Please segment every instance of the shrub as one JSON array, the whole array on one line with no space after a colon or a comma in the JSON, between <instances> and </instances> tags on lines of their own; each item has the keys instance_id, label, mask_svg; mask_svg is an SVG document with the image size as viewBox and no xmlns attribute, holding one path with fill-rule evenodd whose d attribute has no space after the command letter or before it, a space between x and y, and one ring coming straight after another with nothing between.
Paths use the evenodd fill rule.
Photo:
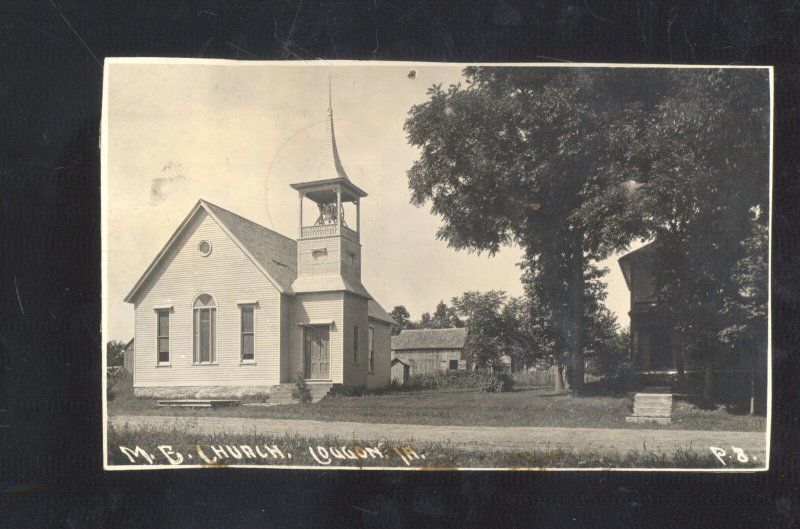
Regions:
<instances>
[{"instance_id":1,"label":"shrub","mask_svg":"<svg viewBox=\"0 0 800 529\"><path fill-rule=\"evenodd\" d=\"M311 403L313 399L312 396L311 391L302 373L298 373L296 378L295 387L292 391L292 398L296 400L301 404L306 404Z\"/></svg>"},{"instance_id":2,"label":"shrub","mask_svg":"<svg viewBox=\"0 0 800 529\"><path fill-rule=\"evenodd\" d=\"M485 392L491 392L495 393L504 392L509 392L513 390L514 382L513 378L509 375L505 373L496 374L492 373L485 379L482 389L481 390Z\"/></svg>"},{"instance_id":3,"label":"shrub","mask_svg":"<svg viewBox=\"0 0 800 529\"><path fill-rule=\"evenodd\" d=\"M514 382L510 375L504 373L496 374L490 371L436 371L436 372L416 374L411 377L407 386L418 389L445 389L449 388L468 389L475 389L485 392L503 392L512 391Z\"/></svg>"}]
</instances>

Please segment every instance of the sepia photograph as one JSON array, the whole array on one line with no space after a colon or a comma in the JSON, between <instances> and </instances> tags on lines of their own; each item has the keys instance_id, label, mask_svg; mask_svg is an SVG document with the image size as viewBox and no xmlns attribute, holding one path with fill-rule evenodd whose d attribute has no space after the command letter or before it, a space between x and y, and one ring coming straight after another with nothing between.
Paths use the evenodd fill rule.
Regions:
<instances>
[{"instance_id":1,"label":"sepia photograph","mask_svg":"<svg viewBox=\"0 0 800 529\"><path fill-rule=\"evenodd\" d=\"M209 467L295 468L321 470L635 470L753 472L769 468L771 405L770 267L773 86L772 67L596 64L514 64L108 58L104 65L101 136L102 290L104 469L125 470Z\"/></svg>"}]
</instances>

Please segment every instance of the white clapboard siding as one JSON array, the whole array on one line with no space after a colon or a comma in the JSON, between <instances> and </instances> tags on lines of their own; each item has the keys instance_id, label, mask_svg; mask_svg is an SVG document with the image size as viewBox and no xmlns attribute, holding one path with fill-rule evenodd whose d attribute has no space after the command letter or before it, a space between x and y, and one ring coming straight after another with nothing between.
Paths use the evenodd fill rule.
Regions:
<instances>
[{"instance_id":1,"label":"white clapboard siding","mask_svg":"<svg viewBox=\"0 0 800 529\"><path fill-rule=\"evenodd\" d=\"M280 375L281 383L293 382L290 359L291 357L291 345L292 313L293 297L283 294L281 296L281 324L280 329L281 337L280 352L281 356L280 363Z\"/></svg>"},{"instance_id":2,"label":"white clapboard siding","mask_svg":"<svg viewBox=\"0 0 800 529\"><path fill-rule=\"evenodd\" d=\"M200 211L140 292L135 306L136 328L135 387L236 385L240 386L271 385L280 383L280 293L234 242L205 211ZM193 365L193 301L201 292L213 296L217 305L217 365ZM240 363L240 311L237 301L258 300L255 312L255 364ZM170 333L170 366L157 366L156 335L156 307L171 306ZM205 239L212 244L212 253L204 258L198 250L198 244Z\"/></svg>"},{"instance_id":3,"label":"white clapboard siding","mask_svg":"<svg viewBox=\"0 0 800 529\"><path fill-rule=\"evenodd\" d=\"M344 299L344 321L345 325L344 338L343 385L365 387L367 383L368 363L368 351L367 347L368 337L368 314L367 299L346 292ZM358 325L358 344L357 361L354 361L354 325Z\"/></svg>"},{"instance_id":4,"label":"white clapboard siding","mask_svg":"<svg viewBox=\"0 0 800 529\"><path fill-rule=\"evenodd\" d=\"M391 325L382 321L371 319L368 321L374 330L374 368L373 373L368 375L367 380L367 388L373 389L386 387L390 383L391 373L391 354L390 350L391 332Z\"/></svg>"},{"instance_id":5,"label":"white clapboard siding","mask_svg":"<svg viewBox=\"0 0 800 529\"><path fill-rule=\"evenodd\" d=\"M341 265L341 275L360 281L361 279L361 246L358 244L342 238ZM354 256L354 263L351 264L349 255L351 252Z\"/></svg>"},{"instance_id":6,"label":"white clapboard siding","mask_svg":"<svg viewBox=\"0 0 800 529\"><path fill-rule=\"evenodd\" d=\"M294 382L298 373L303 373L303 331L302 324L317 322L334 322L330 330L329 345L331 382L336 383L342 383L342 343L343 321L343 292L338 292L296 294L292 308L290 348L291 354L289 379Z\"/></svg>"},{"instance_id":7,"label":"white clapboard siding","mask_svg":"<svg viewBox=\"0 0 800 529\"><path fill-rule=\"evenodd\" d=\"M302 239L298 241L298 276L314 275L340 274L340 237L335 237L331 237L308 239ZM326 250L326 253L319 254L318 258L314 259L313 254L314 250Z\"/></svg>"}]
</instances>

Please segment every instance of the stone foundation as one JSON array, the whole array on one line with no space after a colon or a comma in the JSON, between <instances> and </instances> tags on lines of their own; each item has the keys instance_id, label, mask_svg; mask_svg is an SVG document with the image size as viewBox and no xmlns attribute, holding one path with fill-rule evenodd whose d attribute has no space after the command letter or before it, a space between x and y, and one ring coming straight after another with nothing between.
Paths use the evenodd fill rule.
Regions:
<instances>
[{"instance_id":1,"label":"stone foundation","mask_svg":"<svg viewBox=\"0 0 800 529\"><path fill-rule=\"evenodd\" d=\"M176 386L174 387L142 387L134 388L134 394L136 398L179 399L236 399L251 398L255 399L262 398L266 399L270 393L272 386Z\"/></svg>"}]
</instances>

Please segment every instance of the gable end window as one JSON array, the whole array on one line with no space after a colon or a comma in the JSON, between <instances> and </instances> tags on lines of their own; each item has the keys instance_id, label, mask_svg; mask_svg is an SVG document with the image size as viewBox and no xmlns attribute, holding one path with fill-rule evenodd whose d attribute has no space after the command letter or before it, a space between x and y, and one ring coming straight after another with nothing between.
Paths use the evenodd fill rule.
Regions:
<instances>
[{"instance_id":1,"label":"gable end window","mask_svg":"<svg viewBox=\"0 0 800 529\"><path fill-rule=\"evenodd\" d=\"M254 305L240 305L241 316L241 323L240 327L241 331L240 343L241 351L241 362L254 362Z\"/></svg>"},{"instance_id":2,"label":"gable end window","mask_svg":"<svg viewBox=\"0 0 800 529\"><path fill-rule=\"evenodd\" d=\"M216 362L216 304L213 298L207 294L201 294L195 301L193 305L193 333L194 337L193 356L195 364L208 364Z\"/></svg>"},{"instance_id":3,"label":"gable end window","mask_svg":"<svg viewBox=\"0 0 800 529\"><path fill-rule=\"evenodd\" d=\"M169 346L170 326L170 310L166 309L156 310L157 318L157 363L163 365L170 363L170 350Z\"/></svg>"},{"instance_id":4,"label":"gable end window","mask_svg":"<svg viewBox=\"0 0 800 529\"><path fill-rule=\"evenodd\" d=\"M353 361L358 363L358 351L359 339L358 341L359 333L359 326L354 324L353 329Z\"/></svg>"},{"instance_id":5,"label":"gable end window","mask_svg":"<svg viewBox=\"0 0 800 529\"><path fill-rule=\"evenodd\" d=\"M369 373L372 374L374 373L374 327L370 326L369 329L369 341L368 339L369 352L368 363Z\"/></svg>"}]
</instances>

